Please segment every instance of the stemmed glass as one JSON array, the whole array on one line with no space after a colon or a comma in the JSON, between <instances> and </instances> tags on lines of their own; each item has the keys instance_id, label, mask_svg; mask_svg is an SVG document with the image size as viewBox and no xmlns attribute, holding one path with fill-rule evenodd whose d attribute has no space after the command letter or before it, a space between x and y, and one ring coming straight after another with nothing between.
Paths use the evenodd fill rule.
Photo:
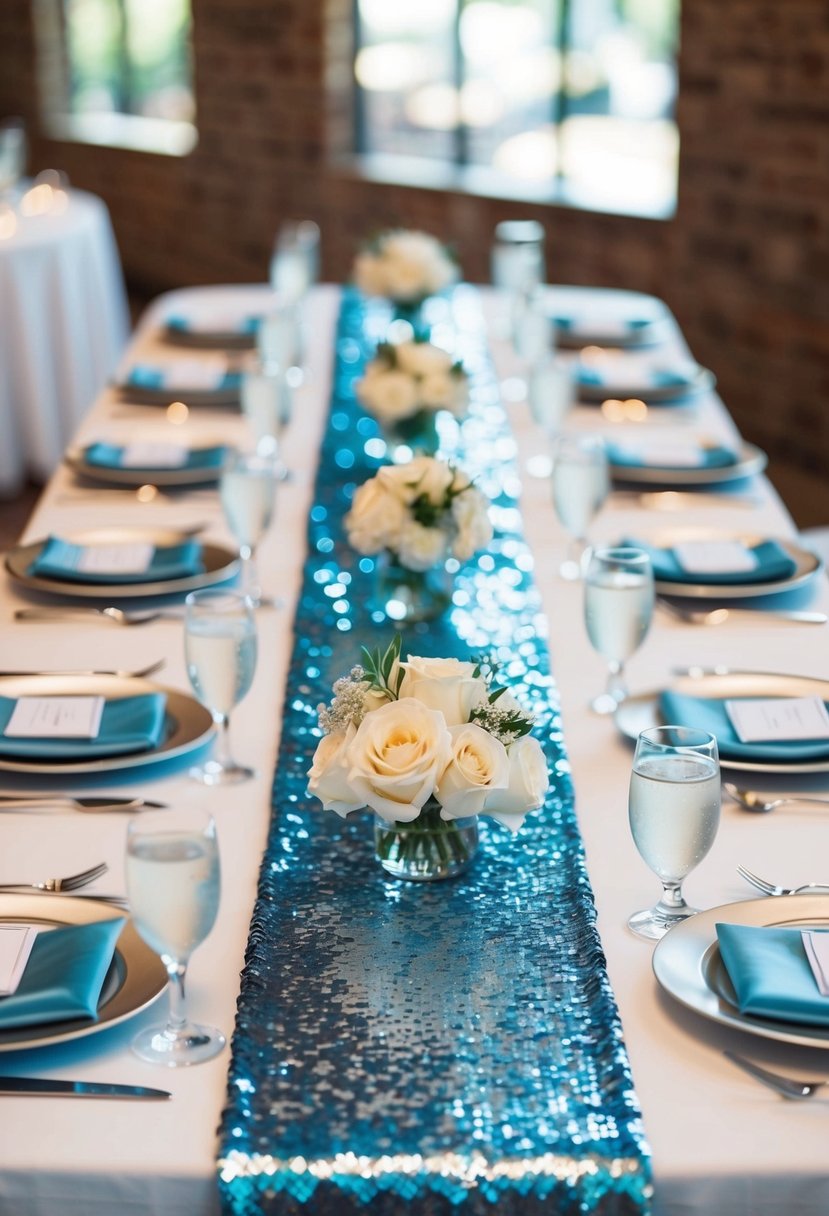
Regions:
<instances>
[{"instance_id":1,"label":"stemmed glass","mask_svg":"<svg viewBox=\"0 0 829 1216\"><path fill-rule=\"evenodd\" d=\"M281 226L275 242L270 267L270 280L272 288L283 301L292 305L302 300L318 276L319 264L320 229L314 221L288 221Z\"/></svg>"},{"instance_id":2,"label":"stemmed glass","mask_svg":"<svg viewBox=\"0 0 829 1216\"><path fill-rule=\"evenodd\" d=\"M242 576L242 589L257 607L262 600L255 557L257 547L271 523L275 504L276 483L281 470L273 455L258 453L252 454L234 450L225 458L220 479L220 497L226 521L238 544L243 565Z\"/></svg>"},{"instance_id":3,"label":"stemmed glass","mask_svg":"<svg viewBox=\"0 0 829 1216\"><path fill-rule=\"evenodd\" d=\"M15 187L23 176L26 165L26 137L25 126L22 120L17 117L0 121L0 203L9 199Z\"/></svg>"},{"instance_id":4,"label":"stemmed glass","mask_svg":"<svg viewBox=\"0 0 829 1216\"><path fill-rule=\"evenodd\" d=\"M650 559L644 551L630 546L594 550L590 557L585 582L584 609L587 632L593 648L608 661L609 671L606 690L591 702L592 711L601 714L612 714L629 693L624 678L624 663L640 646L650 627L654 606L654 578Z\"/></svg>"},{"instance_id":5,"label":"stemmed glass","mask_svg":"<svg viewBox=\"0 0 829 1216\"><path fill-rule=\"evenodd\" d=\"M560 568L560 575L567 580L577 580L582 577L584 557L587 546L588 527L606 499L609 491L608 461L604 442L600 436L567 434L559 437L553 445L552 462L552 485L553 501L557 516L570 537L569 556Z\"/></svg>"},{"instance_id":6,"label":"stemmed glass","mask_svg":"<svg viewBox=\"0 0 829 1216\"><path fill-rule=\"evenodd\" d=\"M185 653L188 676L198 700L209 710L220 729L215 754L200 767L191 770L191 775L206 785L236 784L254 776L254 770L236 762L231 755L229 740L230 710L244 698L251 686L256 665L257 639L253 606L247 597L235 591L204 590L191 593L186 597L185 628Z\"/></svg>"},{"instance_id":7,"label":"stemmed glass","mask_svg":"<svg viewBox=\"0 0 829 1216\"><path fill-rule=\"evenodd\" d=\"M634 842L642 858L660 879L663 887L662 897L654 906L631 916L627 925L638 935L651 939L660 939L672 926L698 911L686 903L681 890L682 881L708 853L714 841L719 823L721 791L717 744L714 736L701 730L669 725L643 731L639 736L635 750L629 796L629 819Z\"/></svg>"},{"instance_id":8,"label":"stemmed glass","mask_svg":"<svg viewBox=\"0 0 829 1216\"><path fill-rule=\"evenodd\" d=\"M276 457L279 449L279 440L291 417L292 409L292 389L283 370L275 365L258 364L243 373L240 391L241 408L250 426L258 454ZM288 472L280 463L278 470L284 479Z\"/></svg>"},{"instance_id":9,"label":"stemmed glass","mask_svg":"<svg viewBox=\"0 0 829 1216\"><path fill-rule=\"evenodd\" d=\"M141 937L160 955L170 977L170 1002L167 1023L148 1026L133 1040L132 1049L143 1060L171 1067L191 1065L212 1058L225 1047L226 1037L217 1029L191 1022L186 1014L185 977L190 954L210 933L217 915L220 885L219 860L214 820L198 808L179 811L149 812L133 819L128 828L126 856L126 882L132 918Z\"/></svg>"}]
</instances>

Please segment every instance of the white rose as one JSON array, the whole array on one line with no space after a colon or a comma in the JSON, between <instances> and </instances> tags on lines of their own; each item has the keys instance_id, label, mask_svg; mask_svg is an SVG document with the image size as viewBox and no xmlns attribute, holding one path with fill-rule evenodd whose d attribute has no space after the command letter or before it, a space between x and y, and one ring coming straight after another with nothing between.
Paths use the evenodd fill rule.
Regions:
<instances>
[{"instance_id":1,"label":"white rose","mask_svg":"<svg viewBox=\"0 0 829 1216\"><path fill-rule=\"evenodd\" d=\"M453 359L446 351L428 342L408 342L402 343L395 347L395 352L397 364L401 369L415 376L425 376L433 374L448 373L453 364Z\"/></svg>"},{"instance_id":2,"label":"white rose","mask_svg":"<svg viewBox=\"0 0 829 1216\"><path fill-rule=\"evenodd\" d=\"M484 802L484 812L497 820L513 832L518 832L528 811L539 808L543 803L549 784L549 778L546 759L538 740L526 734L511 744L507 751L509 763L509 783L506 789L493 791Z\"/></svg>"},{"instance_id":3,"label":"white rose","mask_svg":"<svg viewBox=\"0 0 829 1216\"><path fill-rule=\"evenodd\" d=\"M506 789L509 778L509 763L506 750L500 741L476 724L468 723L451 727L452 745L452 758L437 786L436 796L442 807L441 818L448 820L480 814L487 798L495 791Z\"/></svg>"},{"instance_id":4,"label":"white rose","mask_svg":"<svg viewBox=\"0 0 829 1216\"><path fill-rule=\"evenodd\" d=\"M418 396L421 403L434 409L442 408L451 409L455 400L455 386L452 375L445 372L436 372L422 377L418 385Z\"/></svg>"},{"instance_id":5,"label":"white rose","mask_svg":"<svg viewBox=\"0 0 829 1216\"><path fill-rule=\"evenodd\" d=\"M410 570L424 572L434 567L444 560L446 554L447 536L443 529L426 527L409 518L400 531L392 547L401 565Z\"/></svg>"},{"instance_id":6,"label":"white rose","mask_svg":"<svg viewBox=\"0 0 829 1216\"><path fill-rule=\"evenodd\" d=\"M456 533L451 546L453 555L460 561L469 560L473 554L487 547L492 540L493 531L488 512L488 504L484 495L474 487L470 487L453 499L451 510L456 529Z\"/></svg>"},{"instance_id":7,"label":"white rose","mask_svg":"<svg viewBox=\"0 0 829 1216\"><path fill-rule=\"evenodd\" d=\"M401 274L399 282L419 283L419 291L412 294L411 298L441 291L456 279L456 267L446 254L440 243L431 235L417 231L401 231L389 234L384 243L384 252L394 260L396 272L406 266L406 275Z\"/></svg>"},{"instance_id":8,"label":"white rose","mask_svg":"<svg viewBox=\"0 0 829 1216\"><path fill-rule=\"evenodd\" d=\"M469 384L468 377L464 374L455 373L450 376L452 387L452 399L446 407L457 419L463 417L468 413L469 399Z\"/></svg>"},{"instance_id":9,"label":"white rose","mask_svg":"<svg viewBox=\"0 0 829 1216\"><path fill-rule=\"evenodd\" d=\"M381 296L385 294L385 269L382 263L373 252L364 251L356 257L353 269L353 277L356 285L363 294L370 296Z\"/></svg>"},{"instance_id":10,"label":"white rose","mask_svg":"<svg viewBox=\"0 0 829 1216\"><path fill-rule=\"evenodd\" d=\"M382 483L375 477L362 484L355 492L351 508L344 521L350 545L359 552L365 554L375 554L397 542L397 537L406 520L406 508L400 500L388 492Z\"/></svg>"},{"instance_id":11,"label":"white rose","mask_svg":"<svg viewBox=\"0 0 829 1216\"><path fill-rule=\"evenodd\" d=\"M430 456L420 456L413 459L405 465L397 466L405 476L405 483L410 503L425 495L434 506L442 506L446 501L448 489L454 484L454 472L450 466L443 461Z\"/></svg>"},{"instance_id":12,"label":"white rose","mask_svg":"<svg viewBox=\"0 0 829 1216\"><path fill-rule=\"evenodd\" d=\"M476 664L452 658L432 658L409 655L408 660L401 663L405 673L401 684L400 695L414 698L433 709L441 712L449 727L468 723L472 709L487 698L486 681L476 673Z\"/></svg>"},{"instance_id":13,"label":"white rose","mask_svg":"<svg viewBox=\"0 0 829 1216\"><path fill-rule=\"evenodd\" d=\"M357 729L351 724L346 730L326 735L319 741L308 775L309 779L308 790L322 801L324 809L331 810L344 817L352 811L365 805L365 800L352 789L347 778L346 752L355 735Z\"/></svg>"},{"instance_id":14,"label":"white rose","mask_svg":"<svg viewBox=\"0 0 829 1216\"><path fill-rule=\"evenodd\" d=\"M451 757L451 736L442 715L413 698L401 698L366 715L347 748L348 782L357 797L388 822L409 822L417 817L425 803L432 794Z\"/></svg>"},{"instance_id":15,"label":"white rose","mask_svg":"<svg viewBox=\"0 0 829 1216\"><path fill-rule=\"evenodd\" d=\"M380 372L357 382L355 388L358 398L365 408L381 421L394 421L408 417L417 412L419 405L418 395L415 383L406 373L394 369Z\"/></svg>"}]
</instances>

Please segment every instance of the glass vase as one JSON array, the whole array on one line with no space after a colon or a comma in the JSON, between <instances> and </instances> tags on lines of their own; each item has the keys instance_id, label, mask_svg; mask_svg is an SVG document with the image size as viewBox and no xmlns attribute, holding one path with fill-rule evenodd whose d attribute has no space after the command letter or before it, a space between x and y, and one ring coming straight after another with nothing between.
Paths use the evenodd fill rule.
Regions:
<instances>
[{"instance_id":1,"label":"glass vase","mask_svg":"<svg viewBox=\"0 0 829 1216\"><path fill-rule=\"evenodd\" d=\"M386 872L397 878L425 882L446 879L458 875L470 865L478 849L478 824L476 816L448 821L440 819L440 806L435 799L428 799L417 819L407 823L390 823L375 815L375 855Z\"/></svg>"},{"instance_id":2,"label":"glass vase","mask_svg":"<svg viewBox=\"0 0 829 1216\"><path fill-rule=\"evenodd\" d=\"M383 618L401 626L436 619L444 613L451 603L452 595L452 579L443 562L427 571L415 571L402 566L391 553L382 553L376 558L375 571L375 587L372 605L372 613L376 619Z\"/></svg>"},{"instance_id":3,"label":"glass vase","mask_svg":"<svg viewBox=\"0 0 829 1216\"><path fill-rule=\"evenodd\" d=\"M431 334L431 325L425 315L424 305L427 298L415 301L392 301L392 324L403 321L411 327L413 341L429 341Z\"/></svg>"},{"instance_id":4,"label":"glass vase","mask_svg":"<svg viewBox=\"0 0 829 1216\"><path fill-rule=\"evenodd\" d=\"M394 423L380 423L389 458L395 462L398 449L404 447L415 454L434 455L439 450L440 442L437 426L437 411L430 409L421 409L411 416L401 419Z\"/></svg>"}]
</instances>

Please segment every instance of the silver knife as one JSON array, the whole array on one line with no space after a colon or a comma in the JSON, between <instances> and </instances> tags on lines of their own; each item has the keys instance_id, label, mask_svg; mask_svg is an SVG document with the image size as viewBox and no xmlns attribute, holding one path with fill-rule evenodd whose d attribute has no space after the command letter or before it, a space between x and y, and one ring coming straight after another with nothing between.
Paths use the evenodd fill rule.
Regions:
<instances>
[{"instance_id":1,"label":"silver knife","mask_svg":"<svg viewBox=\"0 0 829 1216\"><path fill-rule=\"evenodd\" d=\"M740 676L783 677L791 679L812 679L816 677L804 675L796 675L786 672L751 669L734 668L723 664L710 666L694 665L672 667L672 675L699 679L711 676Z\"/></svg>"},{"instance_id":2,"label":"silver knife","mask_svg":"<svg viewBox=\"0 0 829 1216\"><path fill-rule=\"evenodd\" d=\"M65 806L75 810L91 813L104 813L114 811L137 811L147 809L167 809L167 804L138 797L76 797L59 794L22 794L0 793L0 811L45 809L51 807Z\"/></svg>"},{"instance_id":3,"label":"silver knife","mask_svg":"<svg viewBox=\"0 0 829 1216\"><path fill-rule=\"evenodd\" d=\"M98 1082L74 1081L24 1077L0 1076L0 1095L22 1095L52 1097L63 1097L68 1096L94 1098L169 1100L172 1096L169 1091L139 1086Z\"/></svg>"}]
</instances>

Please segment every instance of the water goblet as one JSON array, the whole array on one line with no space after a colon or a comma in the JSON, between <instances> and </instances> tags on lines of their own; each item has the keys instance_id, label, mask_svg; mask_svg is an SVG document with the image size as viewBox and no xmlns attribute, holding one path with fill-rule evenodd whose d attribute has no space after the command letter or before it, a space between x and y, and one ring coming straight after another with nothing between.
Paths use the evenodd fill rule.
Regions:
<instances>
[{"instance_id":1,"label":"water goblet","mask_svg":"<svg viewBox=\"0 0 829 1216\"><path fill-rule=\"evenodd\" d=\"M11 118L0 121L0 200L10 199L15 188L25 173L27 148L25 125L20 118Z\"/></svg>"},{"instance_id":2,"label":"water goblet","mask_svg":"<svg viewBox=\"0 0 829 1216\"><path fill-rule=\"evenodd\" d=\"M270 282L275 293L288 304L294 304L302 300L318 276L319 264L320 230L315 221L287 221L281 226L275 242L270 265Z\"/></svg>"},{"instance_id":3,"label":"water goblet","mask_svg":"<svg viewBox=\"0 0 829 1216\"><path fill-rule=\"evenodd\" d=\"M185 600L185 653L188 676L197 698L211 713L220 730L214 755L200 767L191 770L191 776L207 785L237 784L254 776L254 770L235 761L232 756L229 742L230 710L245 697L251 686L256 665L257 639L253 606L247 597L235 591L205 590L190 593Z\"/></svg>"},{"instance_id":4,"label":"water goblet","mask_svg":"<svg viewBox=\"0 0 829 1216\"><path fill-rule=\"evenodd\" d=\"M234 450L228 454L223 464L220 480L220 497L226 521L238 544L243 566L242 573L242 588L256 607L261 602L261 591L256 563L256 549L271 523L275 504L276 482L280 474L280 468L272 455L257 452L253 454Z\"/></svg>"},{"instance_id":5,"label":"water goblet","mask_svg":"<svg viewBox=\"0 0 829 1216\"><path fill-rule=\"evenodd\" d=\"M714 841L719 823L721 791L717 744L714 736L702 730L669 725L645 730L639 735L634 756L629 795L629 819L634 842L642 858L663 884L662 897L653 907L633 914L626 923L639 936L654 940L661 938L671 927L698 911L686 903L681 888L682 881L708 853Z\"/></svg>"},{"instance_id":6,"label":"water goblet","mask_svg":"<svg viewBox=\"0 0 829 1216\"><path fill-rule=\"evenodd\" d=\"M591 701L593 711L600 714L611 714L628 695L624 675L624 663L640 646L650 627L654 606L654 578L650 559L644 551L631 547L616 547L593 550L588 564L584 592L584 610L587 632L593 648L607 660L609 669L606 691Z\"/></svg>"},{"instance_id":7,"label":"water goblet","mask_svg":"<svg viewBox=\"0 0 829 1216\"><path fill-rule=\"evenodd\" d=\"M214 819L197 807L179 811L149 812L133 819L128 828L126 854L126 879L131 915L140 936L161 957L169 977L169 1011L166 1024L154 1024L142 1030L133 1041L132 1050L143 1060L173 1068L195 1064L216 1056L226 1044L226 1038L218 1029L191 1022L187 1014L185 991L186 968L192 952L206 938L214 925L219 903L220 871Z\"/></svg>"},{"instance_id":8,"label":"water goblet","mask_svg":"<svg viewBox=\"0 0 829 1216\"><path fill-rule=\"evenodd\" d=\"M290 420L292 409L292 389L283 370L277 365L258 364L243 373L241 381L240 396L241 408L250 426L258 454L277 457L281 435ZM287 471L280 465L283 479Z\"/></svg>"},{"instance_id":9,"label":"water goblet","mask_svg":"<svg viewBox=\"0 0 829 1216\"><path fill-rule=\"evenodd\" d=\"M302 336L298 304L280 303L274 307L262 318L257 331L257 350L261 362L266 368L273 367L284 370L287 375L292 369L301 368ZM291 378L296 382L296 374Z\"/></svg>"},{"instance_id":10,"label":"water goblet","mask_svg":"<svg viewBox=\"0 0 829 1216\"><path fill-rule=\"evenodd\" d=\"M554 442L552 456L552 489L554 506L559 520L570 536L569 555L560 568L560 575L567 580L579 580L582 576L589 525L603 504L609 492L609 476L606 449L602 437L585 434L564 434Z\"/></svg>"}]
</instances>

